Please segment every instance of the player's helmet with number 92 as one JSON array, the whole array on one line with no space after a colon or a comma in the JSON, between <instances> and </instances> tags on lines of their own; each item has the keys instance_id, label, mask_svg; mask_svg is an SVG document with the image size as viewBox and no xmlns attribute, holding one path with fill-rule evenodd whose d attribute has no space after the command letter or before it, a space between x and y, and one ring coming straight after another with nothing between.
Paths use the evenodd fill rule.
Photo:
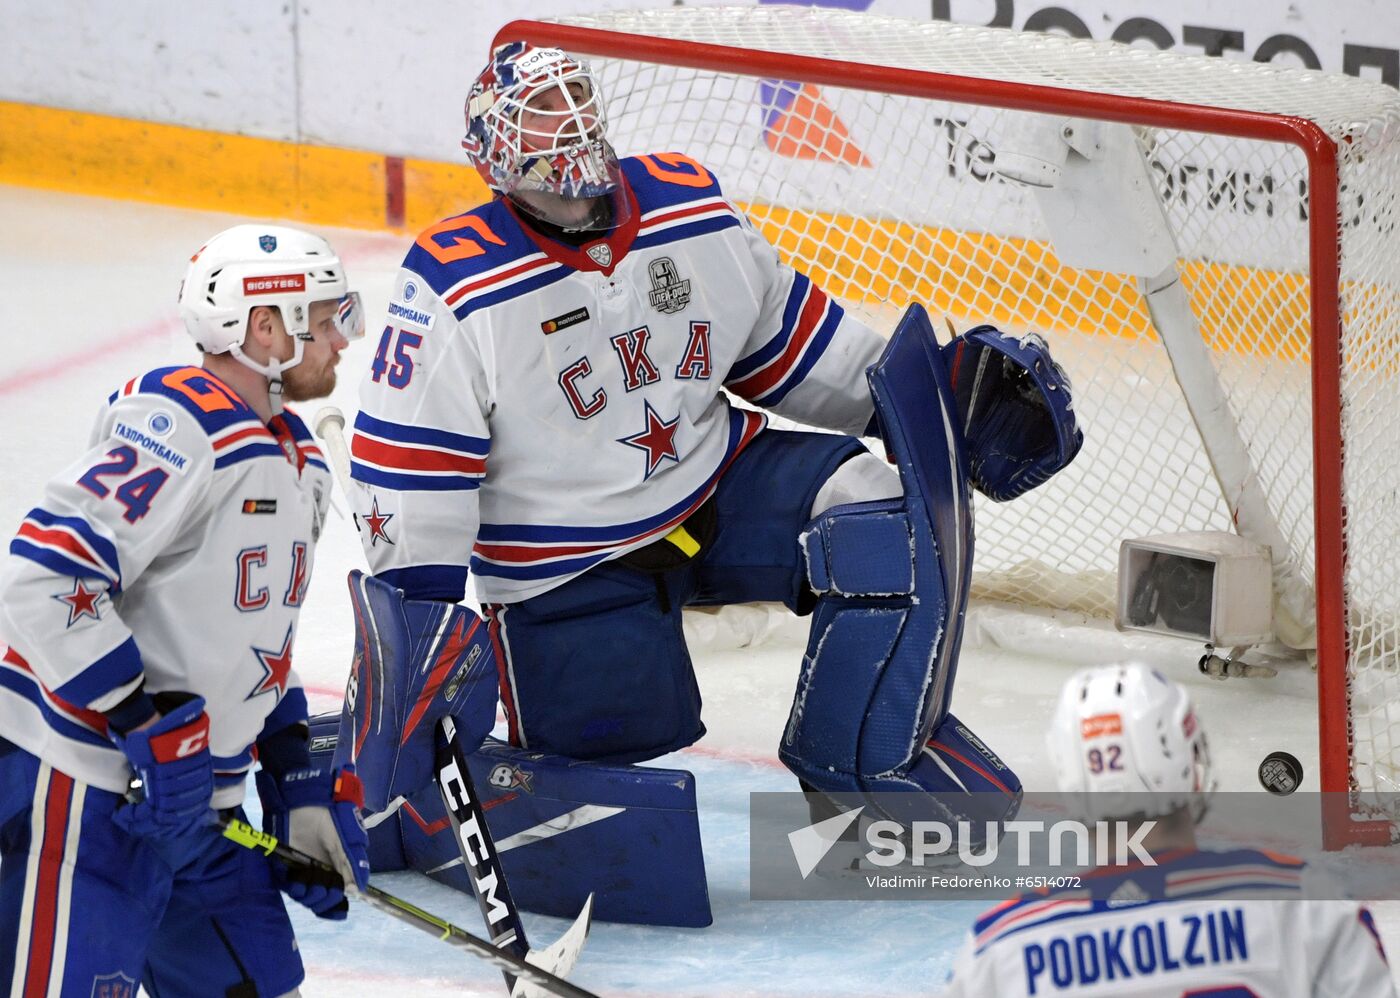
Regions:
<instances>
[{"instance_id":1,"label":"player's helmet with number 92","mask_svg":"<svg viewBox=\"0 0 1400 998\"><path fill-rule=\"evenodd\" d=\"M1129 663L1080 670L1063 687L1047 740L1060 791L1081 796L1081 817L1091 820L1161 815L1187 804L1198 821L1214 788L1207 741L1185 690L1144 664Z\"/></svg>"},{"instance_id":2,"label":"player's helmet with number 92","mask_svg":"<svg viewBox=\"0 0 1400 998\"><path fill-rule=\"evenodd\" d=\"M508 195L520 191L534 191L570 199L592 198L610 194L618 185L617 157L605 137L606 124L601 94L589 65L556 48L539 48L517 40L497 47L469 91L465 109L467 132L462 144L470 160L492 188ZM545 106L541 97L557 87L561 95L552 106Z\"/></svg>"}]
</instances>

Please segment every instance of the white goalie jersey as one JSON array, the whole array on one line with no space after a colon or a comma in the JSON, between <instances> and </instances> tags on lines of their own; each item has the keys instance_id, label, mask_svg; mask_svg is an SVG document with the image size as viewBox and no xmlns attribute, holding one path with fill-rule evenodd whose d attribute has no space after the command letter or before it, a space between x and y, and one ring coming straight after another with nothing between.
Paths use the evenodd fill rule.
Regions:
<instances>
[{"instance_id":1,"label":"white goalie jersey","mask_svg":"<svg viewBox=\"0 0 1400 998\"><path fill-rule=\"evenodd\" d=\"M1025 998L1055 995L1172 998L1195 996L1274 998L1389 998L1397 993L1370 911L1349 900L1302 900L1305 882L1315 874L1300 860L1253 850L1187 852L1134 872L1085 878L1092 887L1022 895L982 915L956 960L943 998ZM1154 877L1150 895L1134 878ZM1251 898L1275 895L1279 900L1236 900L1244 892Z\"/></svg>"},{"instance_id":2,"label":"white goalie jersey","mask_svg":"<svg viewBox=\"0 0 1400 998\"><path fill-rule=\"evenodd\" d=\"M205 698L215 773L214 807L238 805L259 735L306 719L306 699L291 661L297 618L309 583L313 554L330 495L329 470L306 425L290 410L266 425L229 387L201 367L155 369L112 395L96 423L88 452L51 480L39 505L26 515L0 568L0 644L9 643L0 662L0 735L82 782L113 792L125 792L131 774L125 758L108 740L104 715L144 683L147 693L192 693Z\"/></svg>"},{"instance_id":3,"label":"white goalie jersey","mask_svg":"<svg viewBox=\"0 0 1400 998\"><path fill-rule=\"evenodd\" d=\"M459 599L470 567L483 602L515 602L546 591L591 567L665 535L705 501L732 460L765 425L760 413L732 407L721 389L804 423L859 435L873 417L865 370L883 351L884 338L854 320L807 277L781 263L775 250L723 196L713 176L689 157L668 153L623 160L632 215L604 237L576 248L548 239L522 224L501 198L421 233L398 276L378 352L363 386L352 446L353 476L367 488L354 502L372 570L413 597Z\"/></svg>"}]
</instances>

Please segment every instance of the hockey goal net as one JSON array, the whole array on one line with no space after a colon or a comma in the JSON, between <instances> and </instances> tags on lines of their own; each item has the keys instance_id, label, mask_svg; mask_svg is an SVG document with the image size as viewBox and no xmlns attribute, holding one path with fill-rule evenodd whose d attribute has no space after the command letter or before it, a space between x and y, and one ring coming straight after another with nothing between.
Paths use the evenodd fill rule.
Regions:
<instances>
[{"instance_id":1,"label":"hockey goal net","mask_svg":"<svg viewBox=\"0 0 1400 998\"><path fill-rule=\"evenodd\" d=\"M1271 547L1279 636L1317 657L1321 789L1348 793L1346 821L1329 823L1329 844L1389 838L1388 794L1400 788L1400 234L1400 96L1378 83L1320 73L1048 36L822 9L755 6L610 13L507 25L498 39L525 38L590 56L605 88L610 134L621 155L677 151L703 162L788 260L884 330L912 300L955 320L1042 332L1070 374L1087 444L1073 467L1021 501L978 508L975 595L1111 617L1119 543L1125 538L1199 530L1237 530ZM1079 183L1068 215L1048 222L1041 192ZM1121 212L1095 218L1123 187Z\"/></svg>"}]
</instances>

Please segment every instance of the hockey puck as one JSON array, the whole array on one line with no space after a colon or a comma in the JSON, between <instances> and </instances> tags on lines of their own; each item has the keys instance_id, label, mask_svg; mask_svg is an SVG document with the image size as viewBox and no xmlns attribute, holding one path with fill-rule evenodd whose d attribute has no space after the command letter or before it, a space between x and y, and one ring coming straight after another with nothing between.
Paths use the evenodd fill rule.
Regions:
<instances>
[{"instance_id":1,"label":"hockey puck","mask_svg":"<svg viewBox=\"0 0 1400 998\"><path fill-rule=\"evenodd\" d=\"M1261 784L1271 794L1282 796L1290 795L1298 789L1303 777L1303 768L1295 757L1285 751L1275 751L1266 756L1258 767L1258 777Z\"/></svg>"}]
</instances>

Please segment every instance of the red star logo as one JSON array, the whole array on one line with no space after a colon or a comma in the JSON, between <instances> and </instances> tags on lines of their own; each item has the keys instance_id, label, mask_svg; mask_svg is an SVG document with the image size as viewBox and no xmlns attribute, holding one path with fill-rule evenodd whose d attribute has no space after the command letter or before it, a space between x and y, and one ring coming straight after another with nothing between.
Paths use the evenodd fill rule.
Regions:
<instances>
[{"instance_id":1,"label":"red star logo","mask_svg":"<svg viewBox=\"0 0 1400 998\"><path fill-rule=\"evenodd\" d=\"M264 671L264 675L245 698L246 701L265 692L275 692L278 702L286 692L292 663L293 628L290 624L281 647L278 651L271 651L255 647L252 649Z\"/></svg>"},{"instance_id":2,"label":"red star logo","mask_svg":"<svg viewBox=\"0 0 1400 998\"><path fill-rule=\"evenodd\" d=\"M98 604L104 592L101 588L90 590L86 587L82 579L74 578L74 587L71 593L56 594L50 597L67 605L69 609L69 613L66 627L71 628L76 622L87 617L96 620L100 620Z\"/></svg>"},{"instance_id":3,"label":"red star logo","mask_svg":"<svg viewBox=\"0 0 1400 998\"><path fill-rule=\"evenodd\" d=\"M377 497L373 500L371 511L367 514L362 514L362 519L370 531L372 548L381 539L390 545L395 544L387 533L387 524L397 514L389 513L383 514L378 510Z\"/></svg>"},{"instance_id":4,"label":"red star logo","mask_svg":"<svg viewBox=\"0 0 1400 998\"><path fill-rule=\"evenodd\" d=\"M618 442L646 451L647 455L647 467L643 480L649 479L664 459L679 462L679 456L673 439L680 416L664 422L651 407L649 402L644 402L647 425L645 430L629 437L619 438Z\"/></svg>"}]
</instances>

